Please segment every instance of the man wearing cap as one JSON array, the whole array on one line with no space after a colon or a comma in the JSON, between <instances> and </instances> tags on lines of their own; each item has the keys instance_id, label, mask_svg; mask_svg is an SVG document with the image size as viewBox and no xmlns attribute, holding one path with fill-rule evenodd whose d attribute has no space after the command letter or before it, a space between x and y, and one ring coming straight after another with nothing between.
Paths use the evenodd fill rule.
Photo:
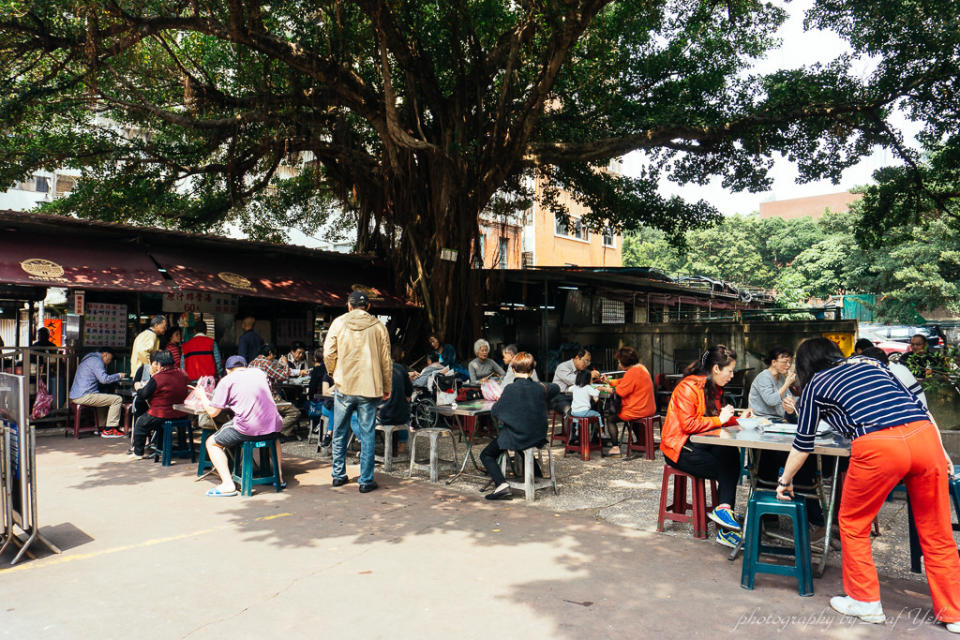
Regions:
<instances>
[{"instance_id":1,"label":"man wearing cap","mask_svg":"<svg viewBox=\"0 0 960 640\"><path fill-rule=\"evenodd\" d=\"M211 497L228 497L238 495L224 449L236 447L246 441L275 437L281 431L281 420L265 373L261 370L247 367L243 356L230 356L225 365L227 373L216 386L212 399L208 399L204 393L199 394L206 414L211 418L215 418L225 409L231 410L235 416L222 426L206 443L208 457L221 478L221 484L206 493ZM281 447L277 446L279 473L282 483L282 472Z\"/></svg>"},{"instance_id":2,"label":"man wearing cap","mask_svg":"<svg viewBox=\"0 0 960 640\"><path fill-rule=\"evenodd\" d=\"M371 303L364 292L355 289L348 298L348 313L340 316L331 323L323 348L325 366L335 381L332 459L333 486L340 487L349 481L345 471L346 444L351 416L356 412L358 419L356 431L361 444L361 473L359 481L359 492L364 493L375 490L378 485L373 479L374 461L374 428L378 404L390 398L392 385L392 367L389 334L385 326L368 312Z\"/></svg>"}]
</instances>

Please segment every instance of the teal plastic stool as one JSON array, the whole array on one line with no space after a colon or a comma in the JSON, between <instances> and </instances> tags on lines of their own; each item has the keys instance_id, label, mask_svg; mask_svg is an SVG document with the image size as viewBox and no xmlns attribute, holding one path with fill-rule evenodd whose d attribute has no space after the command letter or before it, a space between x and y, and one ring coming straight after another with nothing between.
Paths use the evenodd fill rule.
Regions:
<instances>
[{"instance_id":1,"label":"teal plastic stool","mask_svg":"<svg viewBox=\"0 0 960 640\"><path fill-rule=\"evenodd\" d=\"M908 514L908 530L910 554L911 571L914 573L921 573L922 567L921 562L922 552L917 531L910 501L908 496L907 500ZM960 479L951 477L949 480L949 493L955 514L960 524ZM953 525L954 530L958 529L958 525Z\"/></svg>"},{"instance_id":2,"label":"teal plastic stool","mask_svg":"<svg viewBox=\"0 0 960 640\"><path fill-rule=\"evenodd\" d=\"M247 441L243 442L238 453L234 459L233 480L241 484L241 495L250 496L254 485L273 484L279 493L282 489L279 472L279 462L277 454L277 437L270 437L265 439ZM254 469L253 460L254 450L259 450L260 461L259 468L260 475L254 475Z\"/></svg>"},{"instance_id":3,"label":"teal plastic stool","mask_svg":"<svg viewBox=\"0 0 960 640\"><path fill-rule=\"evenodd\" d=\"M213 464L209 459L206 448L206 442L209 437L216 432L214 429L204 428L201 431L200 450L198 456L198 463L197 476L200 477L204 475L207 471L213 468Z\"/></svg>"},{"instance_id":4,"label":"teal plastic stool","mask_svg":"<svg viewBox=\"0 0 960 640\"><path fill-rule=\"evenodd\" d=\"M812 596L814 592L806 505L804 500L778 501L775 492L759 490L753 492L749 502L746 519L745 544L741 583L742 588L752 590L756 573L764 573L797 577L798 582L798 591L801 596ZM793 521L794 539L794 548L792 554L790 549L761 545L761 517L768 514L789 516ZM760 562L759 557L762 554L793 555L795 559L793 566Z\"/></svg>"},{"instance_id":5,"label":"teal plastic stool","mask_svg":"<svg viewBox=\"0 0 960 640\"><path fill-rule=\"evenodd\" d=\"M171 465L172 458L190 458L192 462L196 462L196 454L193 443L193 422L188 419L164 420L161 426L160 448L155 449L154 462L161 461L164 467ZM185 428L186 434L185 448L173 448L173 431Z\"/></svg>"}]
</instances>

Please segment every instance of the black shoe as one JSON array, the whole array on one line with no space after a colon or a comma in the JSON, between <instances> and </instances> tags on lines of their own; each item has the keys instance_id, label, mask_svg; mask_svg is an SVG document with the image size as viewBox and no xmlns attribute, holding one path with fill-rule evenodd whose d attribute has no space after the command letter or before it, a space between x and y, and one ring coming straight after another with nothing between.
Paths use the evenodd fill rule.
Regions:
<instances>
[{"instance_id":1,"label":"black shoe","mask_svg":"<svg viewBox=\"0 0 960 640\"><path fill-rule=\"evenodd\" d=\"M332 487L339 487L349 483L349 477L345 475L344 476L332 479Z\"/></svg>"},{"instance_id":2,"label":"black shoe","mask_svg":"<svg viewBox=\"0 0 960 640\"><path fill-rule=\"evenodd\" d=\"M329 434L325 436L324 436L322 440L322 442L320 446L324 448L329 448L331 445L332 439L330 435Z\"/></svg>"},{"instance_id":3,"label":"black shoe","mask_svg":"<svg viewBox=\"0 0 960 640\"><path fill-rule=\"evenodd\" d=\"M486 500L512 500L512 494L511 490L508 486L506 489L489 493L485 497Z\"/></svg>"},{"instance_id":4,"label":"black shoe","mask_svg":"<svg viewBox=\"0 0 960 640\"><path fill-rule=\"evenodd\" d=\"M378 483L375 481L371 481L370 483L364 484L359 484L359 493L367 493L376 490L378 487Z\"/></svg>"}]
</instances>

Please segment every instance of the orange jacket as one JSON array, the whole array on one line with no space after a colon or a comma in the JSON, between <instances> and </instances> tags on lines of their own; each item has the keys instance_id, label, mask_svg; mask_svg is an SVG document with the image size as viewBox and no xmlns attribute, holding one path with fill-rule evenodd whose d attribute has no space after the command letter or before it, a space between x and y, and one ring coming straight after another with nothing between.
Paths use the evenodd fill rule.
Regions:
<instances>
[{"instance_id":1,"label":"orange jacket","mask_svg":"<svg viewBox=\"0 0 960 640\"><path fill-rule=\"evenodd\" d=\"M704 391L706 376L691 375L682 379L675 388L671 396L666 415L661 431L661 439L660 448L664 455L674 462L678 460L681 449L686 443L690 435L712 430L722 426L737 425L737 418L732 418L724 425L717 416L705 416L706 410ZM720 410L723 390L719 389L715 401L718 410Z\"/></svg>"},{"instance_id":2,"label":"orange jacket","mask_svg":"<svg viewBox=\"0 0 960 640\"><path fill-rule=\"evenodd\" d=\"M618 417L622 420L627 421L647 417L656 414L656 405L652 379L647 369L639 364L628 369L621 380L614 380L610 382L622 400L621 410Z\"/></svg>"}]
</instances>

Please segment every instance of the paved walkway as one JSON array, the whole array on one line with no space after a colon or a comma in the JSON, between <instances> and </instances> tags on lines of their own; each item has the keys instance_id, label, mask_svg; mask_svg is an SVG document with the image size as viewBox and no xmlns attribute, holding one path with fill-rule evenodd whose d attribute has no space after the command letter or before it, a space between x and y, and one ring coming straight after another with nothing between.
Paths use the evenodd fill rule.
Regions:
<instances>
[{"instance_id":1,"label":"paved walkway","mask_svg":"<svg viewBox=\"0 0 960 640\"><path fill-rule=\"evenodd\" d=\"M736 632L739 637L948 638L947 631L928 622L930 600L922 583L887 579L882 585L889 622L885 627L857 624L830 611L827 596L841 592L839 571L830 567L811 598L799 598L790 579L760 576L753 592L739 588L739 563L728 562L724 548L712 543L630 529L576 514L529 508L522 501L494 504L426 482L377 475L381 490L362 496L354 484L332 489L326 462L295 458L287 461L288 490L278 494L265 491L250 498L210 499L202 495L212 482L195 480L195 467L182 463L167 469L145 461L127 461L122 440L41 438L39 442L40 498L42 532L65 549L63 556L47 555L0 572L0 637L35 638L359 638L562 638L715 637Z\"/></svg>"}]
</instances>

